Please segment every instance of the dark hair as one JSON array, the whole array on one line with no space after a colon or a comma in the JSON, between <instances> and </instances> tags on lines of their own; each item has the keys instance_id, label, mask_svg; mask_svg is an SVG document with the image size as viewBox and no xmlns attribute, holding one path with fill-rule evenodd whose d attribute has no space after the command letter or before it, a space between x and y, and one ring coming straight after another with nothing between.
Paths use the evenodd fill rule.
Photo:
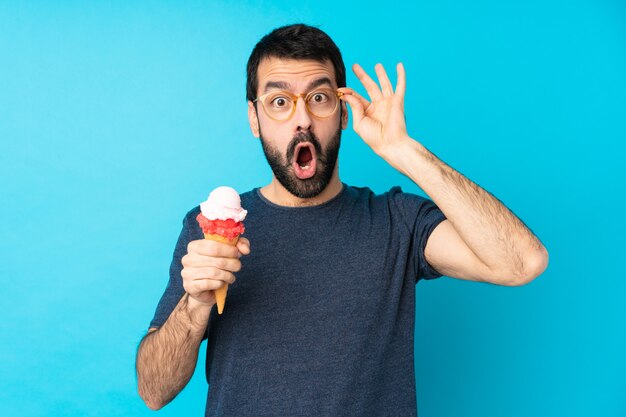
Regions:
<instances>
[{"instance_id":1,"label":"dark hair","mask_svg":"<svg viewBox=\"0 0 626 417\"><path fill-rule=\"evenodd\" d=\"M271 57L293 59L308 59L323 62L329 59L334 68L337 87L346 87L345 66L339 49L329 36L320 29L304 24L292 24L275 29L260 40L253 49L247 64L247 77L246 92L247 100L252 101L256 98L258 86L258 67L262 59Z\"/></svg>"}]
</instances>

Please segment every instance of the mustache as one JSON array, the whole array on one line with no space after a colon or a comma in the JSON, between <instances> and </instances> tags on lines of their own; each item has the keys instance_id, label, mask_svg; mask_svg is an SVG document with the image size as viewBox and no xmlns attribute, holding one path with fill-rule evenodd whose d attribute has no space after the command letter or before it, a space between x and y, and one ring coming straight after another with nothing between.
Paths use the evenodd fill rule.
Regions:
<instances>
[{"instance_id":1,"label":"mustache","mask_svg":"<svg viewBox=\"0 0 626 417\"><path fill-rule=\"evenodd\" d=\"M287 157L287 161L286 168L292 165L288 162L293 159L295 153L295 149L298 144L305 142L310 142L314 147L316 151L317 157L322 163L326 164L326 159L323 154L321 145L319 141L315 135L311 132L306 132L297 135L293 138L288 147L286 155Z\"/></svg>"}]
</instances>

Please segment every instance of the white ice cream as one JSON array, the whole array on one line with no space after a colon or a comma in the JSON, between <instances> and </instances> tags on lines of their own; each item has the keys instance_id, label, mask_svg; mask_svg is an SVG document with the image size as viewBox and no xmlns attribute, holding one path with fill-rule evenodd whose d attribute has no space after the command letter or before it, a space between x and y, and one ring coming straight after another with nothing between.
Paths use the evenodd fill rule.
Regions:
<instances>
[{"instance_id":1,"label":"white ice cream","mask_svg":"<svg viewBox=\"0 0 626 417\"><path fill-rule=\"evenodd\" d=\"M220 186L212 191L209 195L207 200L200 204L201 212L207 219L212 220L218 219L223 220L232 219L239 222L243 221L247 215L247 210L242 209L240 197L236 190L230 187L224 186Z\"/></svg>"}]
</instances>

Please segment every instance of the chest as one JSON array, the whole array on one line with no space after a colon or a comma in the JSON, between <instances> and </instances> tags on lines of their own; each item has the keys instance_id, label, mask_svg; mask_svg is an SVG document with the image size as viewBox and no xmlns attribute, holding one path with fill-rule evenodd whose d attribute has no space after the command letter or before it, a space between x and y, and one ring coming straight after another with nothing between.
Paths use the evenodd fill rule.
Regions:
<instances>
[{"instance_id":1,"label":"chest","mask_svg":"<svg viewBox=\"0 0 626 417\"><path fill-rule=\"evenodd\" d=\"M410 237L408 232L391 227L389 216L377 216L341 211L325 216L290 218L266 218L253 214L246 221L246 232L244 236L250 240L251 254L242 258L242 269L234 275L238 278L228 291L225 314L213 317L210 336L215 352L223 351L234 352L249 366L258 366L259 361L272 365L275 355L304 363L318 363L332 351L339 363L385 338L397 322L397 315L413 303L414 280L410 276Z\"/></svg>"},{"instance_id":2,"label":"chest","mask_svg":"<svg viewBox=\"0 0 626 417\"><path fill-rule=\"evenodd\" d=\"M278 315L312 311L320 308L320 303L324 303L324 310L342 314L352 314L363 308L380 302L390 288L401 285L408 256L408 233L392 229L389 219L383 216L355 215L340 212L329 216L274 219L251 217L246 224L246 237L251 241L251 254L242 258L242 270L236 274L237 280L229 290L229 304L253 311L266 310Z\"/></svg>"}]
</instances>

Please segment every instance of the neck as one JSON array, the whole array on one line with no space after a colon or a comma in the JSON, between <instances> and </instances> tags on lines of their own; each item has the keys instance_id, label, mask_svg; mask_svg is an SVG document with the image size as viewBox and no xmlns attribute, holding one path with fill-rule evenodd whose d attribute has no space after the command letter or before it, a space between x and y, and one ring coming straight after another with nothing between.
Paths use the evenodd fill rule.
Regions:
<instances>
[{"instance_id":1,"label":"neck","mask_svg":"<svg viewBox=\"0 0 626 417\"><path fill-rule=\"evenodd\" d=\"M342 189L342 184L339 178L337 166L336 166L330 181L324 190L317 196L310 198L300 198L292 194L273 176L271 183L261 188L261 192L264 197L276 205L295 207L306 206L313 206L323 204L339 194Z\"/></svg>"}]
</instances>

